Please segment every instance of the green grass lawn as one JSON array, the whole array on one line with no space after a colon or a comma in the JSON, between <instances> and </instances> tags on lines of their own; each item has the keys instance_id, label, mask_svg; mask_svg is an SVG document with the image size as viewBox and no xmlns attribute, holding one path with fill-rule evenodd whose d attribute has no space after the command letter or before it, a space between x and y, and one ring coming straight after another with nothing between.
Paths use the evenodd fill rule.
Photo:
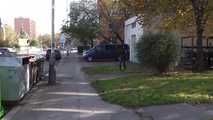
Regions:
<instances>
[{"instance_id":1,"label":"green grass lawn","mask_svg":"<svg viewBox=\"0 0 213 120\"><path fill-rule=\"evenodd\" d=\"M118 67L112 66L99 66L95 67L87 67L83 68L83 71L88 74L92 75L97 74L105 74L109 73L120 72Z\"/></svg>"},{"instance_id":2,"label":"green grass lawn","mask_svg":"<svg viewBox=\"0 0 213 120\"><path fill-rule=\"evenodd\" d=\"M104 100L112 103L121 105L126 107L135 108L144 106L157 105L169 104L180 103L189 103L193 104L206 103L213 103L213 75L212 71L211 72L199 74L195 73L191 73L181 75L163 76L153 76L135 75L131 75L127 77L117 79L97 81L93 81L92 84L96 89Z\"/></svg>"},{"instance_id":3,"label":"green grass lawn","mask_svg":"<svg viewBox=\"0 0 213 120\"><path fill-rule=\"evenodd\" d=\"M127 73L141 73L143 70L140 65L136 64L127 64L127 70L123 71L120 71L119 66L119 64L115 65L107 65L109 66L103 65L91 67L86 67L82 69L84 72L90 75L101 74L105 74L118 73L122 73L120 72Z\"/></svg>"}]
</instances>

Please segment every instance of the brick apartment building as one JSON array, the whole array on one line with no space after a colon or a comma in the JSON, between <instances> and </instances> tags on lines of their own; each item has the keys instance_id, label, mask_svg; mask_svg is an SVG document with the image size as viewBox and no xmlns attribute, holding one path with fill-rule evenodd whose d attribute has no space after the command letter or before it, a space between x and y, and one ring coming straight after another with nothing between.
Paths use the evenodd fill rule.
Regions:
<instances>
[{"instance_id":1,"label":"brick apartment building","mask_svg":"<svg viewBox=\"0 0 213 120\"><path fill-rule=\"evenodd\" d=\"M21 18L15 18L15 30L18 35L20 34L21 30L22 30L28 34L29 38L35 38L36 36L36 25L35 21L28 19L30 18L25 18L19 17Z\"/></svg>"},{"instance_id":2,"label":"brick apartment building","mask_svg":"<svg viewBox=\"0 0 213 120\"><path fill-rule=\"evenodd\" d=\"M120 39L124 39L124 24L125 20L119 19L113 19L112 21L111 17L112 17L111 15L113 11L112 12L113 5L110 5L110 2L113 2L113 0L97 0L98 10L100 17L101 30L101 34L98 36L97 41L99 43L106 41L111 42L112 42L112 38L115 37L112 33L112 30L116 31L119 35L122 38ZM118 43L121 41L117 40Z\"/></svg>"}]
</instances>

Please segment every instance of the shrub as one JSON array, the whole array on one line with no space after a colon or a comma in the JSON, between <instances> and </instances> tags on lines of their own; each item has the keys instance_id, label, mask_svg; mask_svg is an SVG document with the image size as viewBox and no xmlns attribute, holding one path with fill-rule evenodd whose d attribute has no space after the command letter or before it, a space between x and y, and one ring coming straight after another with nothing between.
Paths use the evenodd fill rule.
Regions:
<instances>
[{"instance_id":1,"label":"shrub","mask_svg":"<svg viewBox=\"0 0 213 120\"><path fill-rule=\"evenodd\" d=\"M33 39L34 40L30 40L29 46L35 47L39 46L39 42L38 41Z\"/></svg>"},{"instance_id":2,"label":"shrub","mask_svg":"<svg viewBox=\"0 0 213 120\"><path fill-rule=\"evenodd\" d=\"M178 61L180 50L180 46L178 37L175 34L171 33L150 33L143 35L137 45L137 55L138 59L141 64L146 66L151 67L157 70L161 73L166 72L170 67L176 65L174 64Z\"/></svg>"}]
</instances>

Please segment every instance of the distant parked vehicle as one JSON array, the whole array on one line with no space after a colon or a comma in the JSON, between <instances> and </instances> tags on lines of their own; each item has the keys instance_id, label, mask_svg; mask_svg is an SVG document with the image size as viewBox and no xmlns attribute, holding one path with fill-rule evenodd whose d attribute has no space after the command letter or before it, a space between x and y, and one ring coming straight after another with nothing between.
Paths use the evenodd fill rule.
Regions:
<instances>
[{"instance_id":1,"label":"distant parked vehicle","mask_svg":"<svg viewBox=\"0 0 213 120\"><path fill-rule=\"evenodd\" d=\"M61 54L60 50L56 49L54 50L55 56L55 60L57 60L57 61L61 59ZM51 49L48 49L46 52L46 60L49 60L51 55Z\"/></svg>"},{"instance_id":2,"label":"distant parked vehicle","mask_svg":"<svg viewBox=\"0 0 213 120\"><path fill-rule=\"evenodd\" d=\"M76 48L71 48L71 53L77 53L78 51L78 49Z\"/></svg>"},{"instance_id":3,"label":"distant parked vehicle","mask_svg":"<svg viewBox=\"0 0 213 120\"><path fill-rule=\"evenodd\" d=\"M8 57L12 57L16 55L12 52L11 52L9 48L0 47L0 56L3 57L1 56Z\"/></svg>"},{"instance_id":4,"label":"distant parked vehicle","mask_svg":"<svg viewBox=\"0 0 213 120\"><path fill-rule=\"evenodd\" d=\"M126 43L123 48L123 45L115 45L111 44L113 45L98 45L93 48L89 49L89 50L84 52L83 54L83 58L88 61L90 62L97 59L110 59L119 60L123 50L127 50L128 52L128 54L126 56L128 61L129 57L129 47Z\"/></svg>"}]
</instances>

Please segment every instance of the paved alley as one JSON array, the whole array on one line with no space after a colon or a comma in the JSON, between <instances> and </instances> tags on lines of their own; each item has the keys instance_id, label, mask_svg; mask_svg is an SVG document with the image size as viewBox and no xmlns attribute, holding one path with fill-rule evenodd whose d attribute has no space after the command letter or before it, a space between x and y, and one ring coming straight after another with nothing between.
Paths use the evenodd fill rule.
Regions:
<instances>
[{"instance_id":1,"label":"paved alley","mask_svg":"<svg viewBox=\"0 0 213 120\"><path fill-rule=\"evenodd\" d=\"M64 58L57 67L57 78L58 84L55 86L46 86L47 81L42 82L37 86L36 90L34 90L22 101L18 107L11 111L5 120L140 120L138 116L132 111L121 107L116 105L112 105L103 101L89 84L89 80L87 80L85 75L81 71L81 67L83 66L76 55L72 55Z\"/></svg>"}]
</instances>

